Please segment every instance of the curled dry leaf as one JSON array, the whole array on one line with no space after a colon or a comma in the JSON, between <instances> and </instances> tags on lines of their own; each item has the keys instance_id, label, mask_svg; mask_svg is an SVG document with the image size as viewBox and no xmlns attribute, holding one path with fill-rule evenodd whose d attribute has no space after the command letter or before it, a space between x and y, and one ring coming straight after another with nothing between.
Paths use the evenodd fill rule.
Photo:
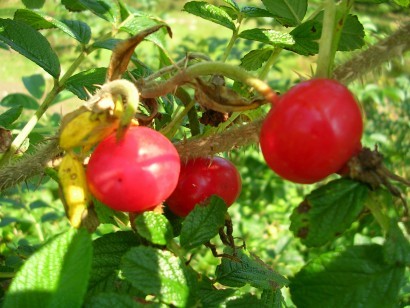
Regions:
<instances>
[{"instance_id":1,"label":"curled dry leaf","mask_svg":"<svg viewBox=\"0 0 410 308\"><path fill-rule=\"evenodd\" d=\"M119 43L114 50L110 60L110 64L108 68L107 73L106 80L109 81L115 80L120 78L127 68L133 53L135 49L142 40L149 35L155 32L164 27L166 28L168 33L171 38L172 34L170 27L164 24L159 24L152 27L148 28L144 30L132 37L126 40Z\"/></svg>"},{"instance_id":2,"label":"curled dry leaf","mask_svg":"<svg viewBox=\"0 0 410 308\"><path fill-rule=\"evenodd\" d=\"M409 211L407 203L403 194L398 187L392 184L391 181L399 182L410 188L410 181L407 180L393 173L387 169L383 162L383 156L376 147L374 150L367 148L363 148L356 156L352 157L348 163L348 176L353 179L363 182L367 184L374 189L383 186L387 188L393 196L400 198L404 206L405 210L404 216L409 218Z\"/></svg>"},{"instance_id":3,"label":"curled dry leaf","mask_svg":"<svg viewBox=\"0 0 410 308\"><path fill-rule=\"evenodd\" d=\"M250 101L240 96L238 93L222 84L222 85L213 82L207 83L200 78L196 78L197 84L198 85L195 92L195 98L200 105L205 108L224 113L236 112L249 110L257 108L268 101L261 99L256 99Z\"/></svg>"}]
</instances>

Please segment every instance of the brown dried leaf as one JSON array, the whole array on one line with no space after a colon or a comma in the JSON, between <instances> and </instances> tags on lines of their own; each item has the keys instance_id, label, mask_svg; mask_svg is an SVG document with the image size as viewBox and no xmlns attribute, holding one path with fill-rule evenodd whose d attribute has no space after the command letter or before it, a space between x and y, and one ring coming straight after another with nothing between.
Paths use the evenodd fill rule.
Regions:
<instances>
[{"instance_id":1,"label":"brown dried leaf","mask_svg":"<svg viewBox=\"0 0 410 308\"><path fill-rule=\"evenodd\" d=\"M129 63L132 55L134 51L137 46L144 38L153 33L164 27L166 27L168 33L172 38L172 33L170 27L164 24L159 24L144 30L132 37L126 40L119 43L115 48L111 57L106 79L108 81L119 79L126 70Z\"/></svg>"},{"instance_id":2,"label":"brown dried leaf","mask_svg":"<svg viewBox=\"0 0 410 308\"><path fill-rule=\"evenodd\" d=\"M249 101L241 96L233 90L223 85L212 83L207 83L200 79L201 78L196 78L197 83L198 87L196 89L195 94L195 98L199 104L207 109L209 109L223 113L237 112L255 109L267 101L260 99Z\"/></svg>"}]
</instances>

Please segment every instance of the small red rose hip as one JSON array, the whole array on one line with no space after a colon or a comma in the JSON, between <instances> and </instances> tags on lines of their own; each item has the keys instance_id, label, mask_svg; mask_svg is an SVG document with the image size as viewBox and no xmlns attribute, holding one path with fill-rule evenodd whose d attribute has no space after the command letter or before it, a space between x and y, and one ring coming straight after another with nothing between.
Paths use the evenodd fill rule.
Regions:
<instances>
[{"instance_id":1,"label":"small red rose hip","mask_svg":"<svg viewBox=\"0 0 410 308\"><path fill-rule=\"evenodd\" d=\"M165 137L155 130L145 127L130 127L121 140L117 141L114 134L101 141L92 154L88 164L86 172L88 184L91 192L97 199L115 210L133 212L142 212L155 207L166 199L176 187L180 169L180 158L173 144Z\"/></svg>"},{"instance_id":2,"label":"small red rose hip","mask_svg":"<svg viewBox=\"0 0 410 308\"><path fill-rule=\"evenodd\" d=\"M237 199L240 193L242 184L240 176L235 166L229 161L220 157L214 157L210 158L198 158L190 160L186 163L181 165L181 170L177 187L171 195L166 201L166 205L177 215L183 217L189 214L197 204L203 203L213 195L217 195L224 200L228 207Z\"/></svg>"},{"instance_id":3,"label":"small red rose hip","mask_svg":"<svg viewBox=\"0 0 410 308\"><path fill-rule=\"evenodd\" d=\"M363 124L361 111L354 97L346 87L334 80L324 79L314 79L302 82L285 93L273 107L267 116L262 126L260 136L260 144L264 158L271 169L283 178L298 183L313 183L321 180L333 173L339 171L345 164L360 148L360 142L363 130Z\"/></svg>"}]
</instances>

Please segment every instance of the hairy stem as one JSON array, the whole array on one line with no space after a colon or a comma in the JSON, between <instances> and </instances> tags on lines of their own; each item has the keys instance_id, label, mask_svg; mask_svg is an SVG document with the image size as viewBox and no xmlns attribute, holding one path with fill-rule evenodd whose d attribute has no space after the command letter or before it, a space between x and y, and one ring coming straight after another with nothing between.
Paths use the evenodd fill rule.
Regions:
<instances>
[{"instance_id":1,"label":"hairy stem","mask_svg":"<svg viewBox=\"0 0 410 308\"><path fill-rule=\"evenodd\" d=\"M386 39L370 47L366 50L358 54L348 61L336 68L333 73L333 78L345 84L347 84L358 79L383 64L396 57L403 55L406 51L410 50L410 21L401 27Z\"/></svg>"},{"instance_id":2,"label":"hairy stem","mask_svg":"<svg viewBox=\"0 0 410 308\"><path fill-rule=\"evenodd\" d=\"M34 155L26 155L24 158L14 161L10 164L1 168L0 171L0 192L30 178L31 177L43 173L44 169L48 162L59 154L61 150L58 146L58 139L56 138L50 142L38 149Z\"/></svg>"},{"instance_id":3,"label":"hairy stem","mask_svg":"<svg viewBox=\"0 0 410 308\"><path fill-rule=\"evenodd\" d=\"M224 131L221 133L205 137L206 138L192 138L188 140L184 140L177 143L175 145L180 156L183 161L191 158L207 156L213 155L217 153L229 151L241 147L257 143L259 140L259 132L263 122L263 120L257 120L241 126Z\"/></svg>"}]
</instances>

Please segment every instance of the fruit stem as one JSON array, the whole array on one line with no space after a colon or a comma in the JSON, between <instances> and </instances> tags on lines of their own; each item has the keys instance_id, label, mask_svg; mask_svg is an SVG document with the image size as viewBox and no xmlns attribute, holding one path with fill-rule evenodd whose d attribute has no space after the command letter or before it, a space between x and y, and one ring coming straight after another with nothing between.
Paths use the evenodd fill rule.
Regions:
<instances>
[{"instance_id":1,"label":"fruit stem","mask_svg":"<svg viewBox=\"0 0 410 308\"><path fill-rule=\"evenodd\" d=\"M166 81L161 83L153 82L147 83L141 90L141 96L147 98L153 98L165 95L174 91L177 86L187 83L196 78L203 75L207 75L220 74L237 81L239 81L251 87L252 87L268 101L274 103L278 99L276 92L266 83L260 79L252 75L240 67L220 62L205 62L192 65Z\"/></svg>"}]
</instances>

